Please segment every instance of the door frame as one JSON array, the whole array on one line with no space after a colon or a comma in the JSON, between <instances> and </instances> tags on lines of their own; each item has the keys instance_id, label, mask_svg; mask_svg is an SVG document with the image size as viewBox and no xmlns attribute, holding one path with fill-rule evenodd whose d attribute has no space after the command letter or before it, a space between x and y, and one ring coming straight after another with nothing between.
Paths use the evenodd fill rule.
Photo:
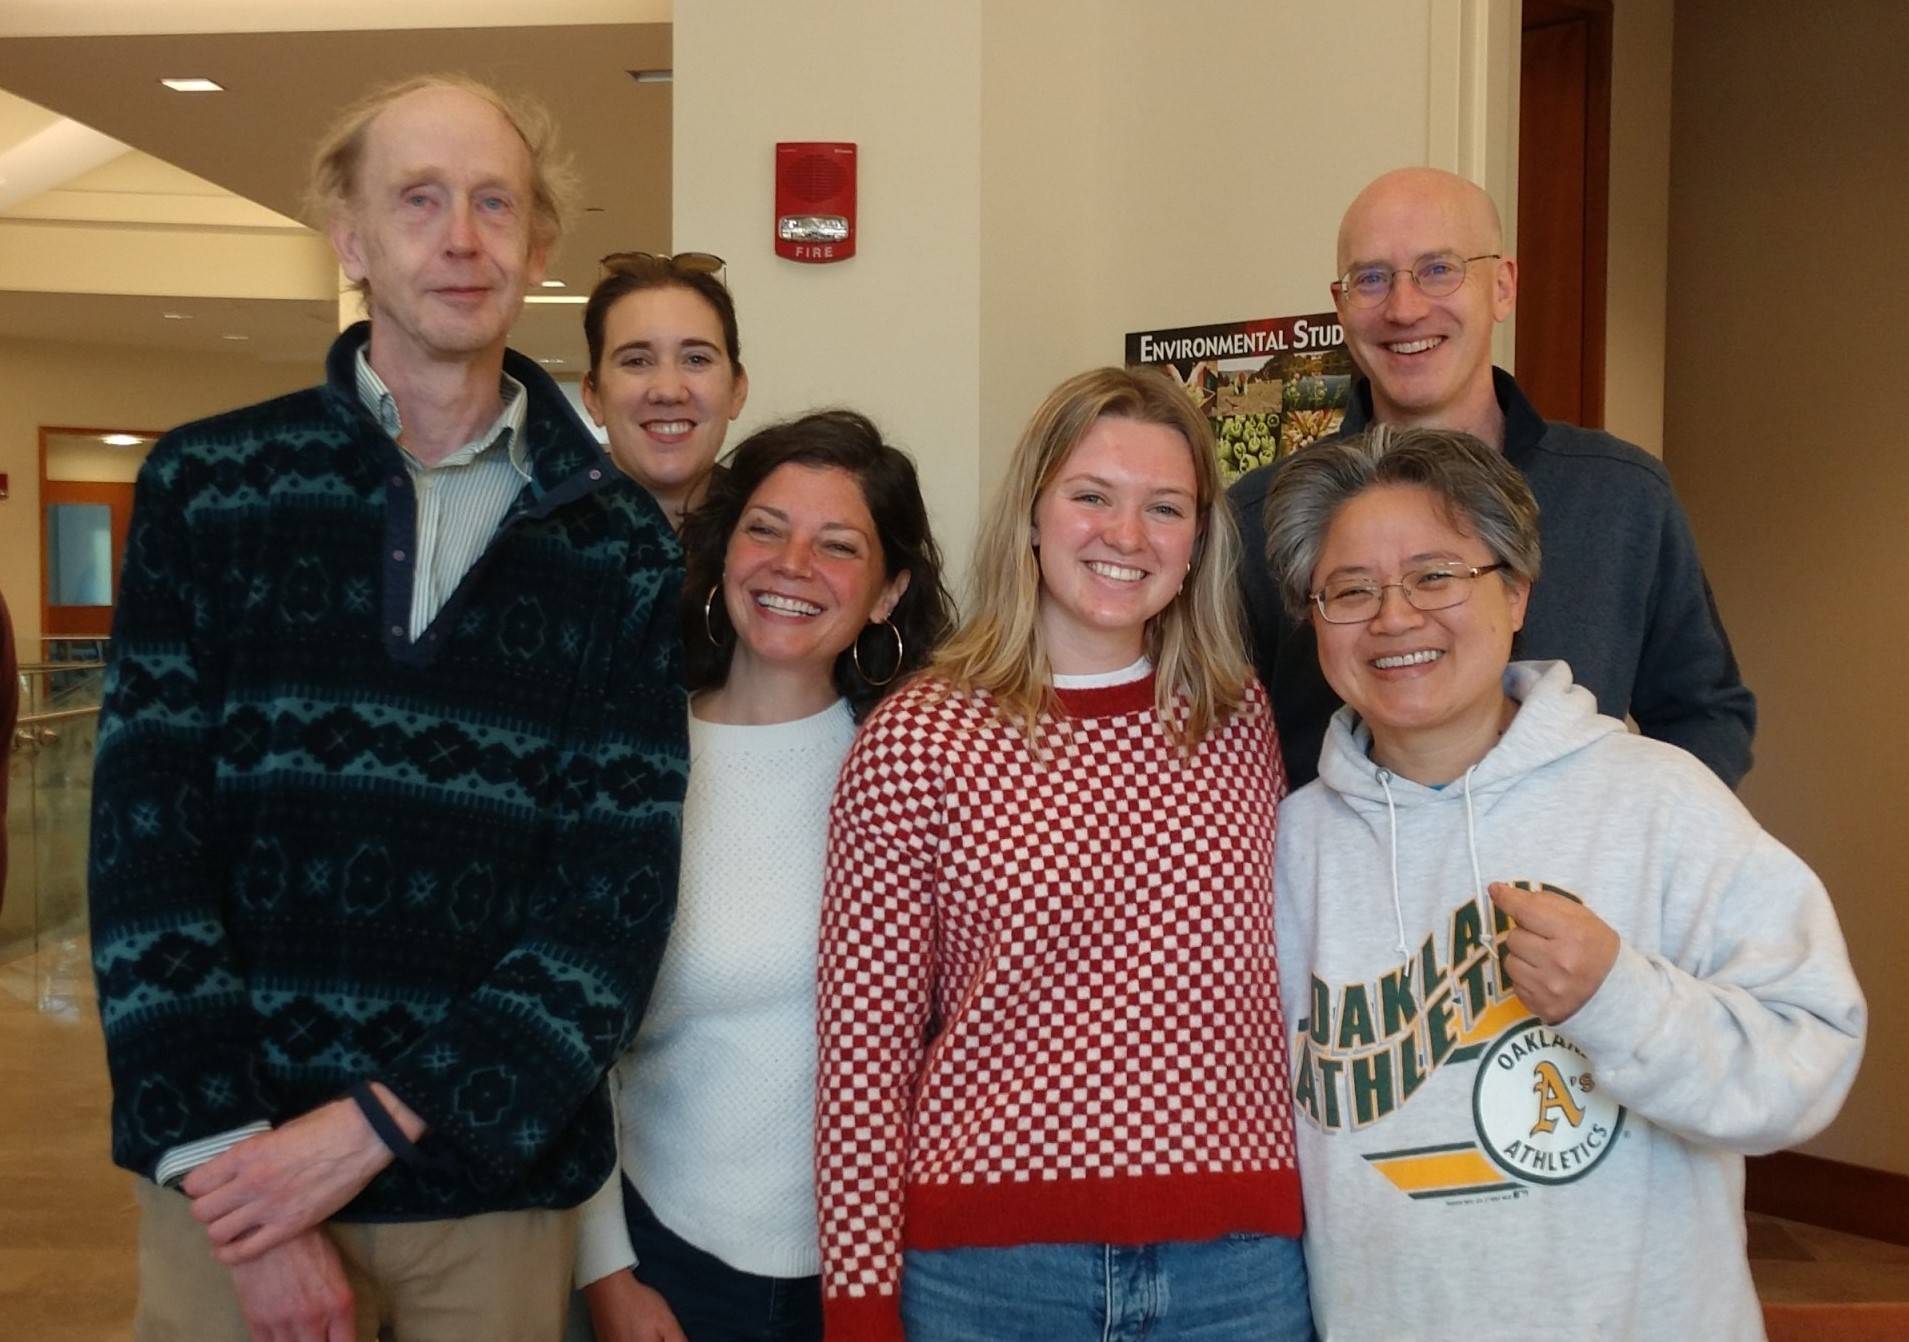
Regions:
<instances>
[{"instance_id":1,"label":"door frame","mask_svg":"<svg viewBox=\"0 0 1909 1342\"><path fill-rule=\"evenodd\" d=\"M99 633L86 632L60 633L54 631L50 595L51 573L47 558L47 494L49 484L64 485L119 482L94 482L48 481L48 440L51 435L95 437L113 433L136 434L147 439L156 439L165 431L119 427L107 428L54 425L41 425L38 429L38 476L39 496L37 513L38 549L37 556L40 570L41 630L43 642L50 638L96 639L101 641L110 636L111 611L115 609L120 589L120 575L131 510L130 501L123 512L114 506L112 520L111 604L108 608L107 629ZM91 608L60 607L61 610Z\"/></svg>"},{"instance_id":2,"label":"door frame","mask_svg":"<svg viewBox=\"0 0 1909 1342\"><path fill-rule=\"evenodd\" d=\"M1521 32L1567 22L1583 21L1587 26L1586 129L1583 207L1584 254L1582 263L1580 399L1584 426L1603 426L1605 390L1612 79L1614 21L1612 0L1522 0Z\"/></svg>"}]
</instances>

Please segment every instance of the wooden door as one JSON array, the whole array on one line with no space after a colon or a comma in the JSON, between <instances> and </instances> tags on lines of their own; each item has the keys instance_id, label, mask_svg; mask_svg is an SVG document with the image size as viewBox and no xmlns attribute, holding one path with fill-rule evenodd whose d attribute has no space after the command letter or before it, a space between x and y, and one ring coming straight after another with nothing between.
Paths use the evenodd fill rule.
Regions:
<instances>
[{"instance_id":1,"label":"wooden door","mask_svg":"<svg viewBox=\"0 0 1909 1342\"><path fill-rule=\"evenodd\" d=\"M1518 382L1544 417L1591 426L1603 424L1606 251L1608 208L1611 32L1611 0L1527 0L1523 7L1517 243L1519 282L1515 357Z\"/></svg>"}]
</instances>

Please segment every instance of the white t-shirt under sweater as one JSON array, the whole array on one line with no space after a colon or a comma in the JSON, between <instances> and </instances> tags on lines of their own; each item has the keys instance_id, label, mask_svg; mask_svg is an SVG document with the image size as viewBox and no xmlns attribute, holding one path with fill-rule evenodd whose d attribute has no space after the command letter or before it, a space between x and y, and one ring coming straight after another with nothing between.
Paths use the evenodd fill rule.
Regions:
<instances>
[{"instance_id":1,"label":"white t-shirt under sweater","mask_svg":"<svg viewBox=\"0 0 1909 1342\"><path fill-rule=\"evenodd\" d=\"M680 1237L743 1271L786 1279L818 1272L813 1171L816 952L829 803L856 727L844 700L818 714L782 725L744 726L689 720L691 767L683 811L682 859L677 912L655 989L636 1039L613 1073L622 1170L663 1224ZM583 1209L577 1280L586 1283L633 1262L617 1178Z\"/></svg>"}]
</instances>

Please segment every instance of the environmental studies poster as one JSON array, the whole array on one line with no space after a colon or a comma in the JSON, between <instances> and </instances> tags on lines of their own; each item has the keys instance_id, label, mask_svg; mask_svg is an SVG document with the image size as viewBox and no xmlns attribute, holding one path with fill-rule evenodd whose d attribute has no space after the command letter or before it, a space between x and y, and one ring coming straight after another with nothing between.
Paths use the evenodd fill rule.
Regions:
<instances>
[{"instance_id":1,"label":"environmental studies poster","mask_svg":"<svg viewBox=\"0 0 1909 1342\"><path fill-rule=\"evenodd\" d=\"M1171 372L1211 421L1223 476L1229 484L1240 475L1337 430L1344 417L1354 372L1336 312L1130 333L1126 337L1126 364L1155 366Z\"/></svg>"}]
</instances>

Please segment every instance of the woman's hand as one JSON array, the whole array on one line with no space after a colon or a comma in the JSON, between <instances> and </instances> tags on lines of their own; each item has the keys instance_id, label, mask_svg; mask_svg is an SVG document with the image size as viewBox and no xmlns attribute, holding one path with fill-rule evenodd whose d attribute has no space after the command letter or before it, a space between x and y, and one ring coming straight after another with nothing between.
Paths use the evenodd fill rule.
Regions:
<instances>
[{"instance_id":1,"label":"woman's hand","mask_svg":"<svg viewBox=\"0 0 1909 1342\"><path fill-rule=\"evenodd\" d=\"M671 1309L660 1293L638 1281L630 1270L621 1269L585 1286L583 1291L591 1316L597 1342L688 1342Z\"/></svg>"},{"instance_id":2,"label":"woman's hand","mask_svg":"<svg viewBox=\"0 0 1909 1342\"><path fill-rule=\"evenodd\" d=\"M1492 899L1515 923L1508 935L1506 964L1520 999L1547 1024L1556 1024L1575 1014L1603 983L1616 959L1621 942L1616 932L1584 905L1551 892L1530 890L1495 882L1488 888Z\"/></svg>"}]
</instances>

